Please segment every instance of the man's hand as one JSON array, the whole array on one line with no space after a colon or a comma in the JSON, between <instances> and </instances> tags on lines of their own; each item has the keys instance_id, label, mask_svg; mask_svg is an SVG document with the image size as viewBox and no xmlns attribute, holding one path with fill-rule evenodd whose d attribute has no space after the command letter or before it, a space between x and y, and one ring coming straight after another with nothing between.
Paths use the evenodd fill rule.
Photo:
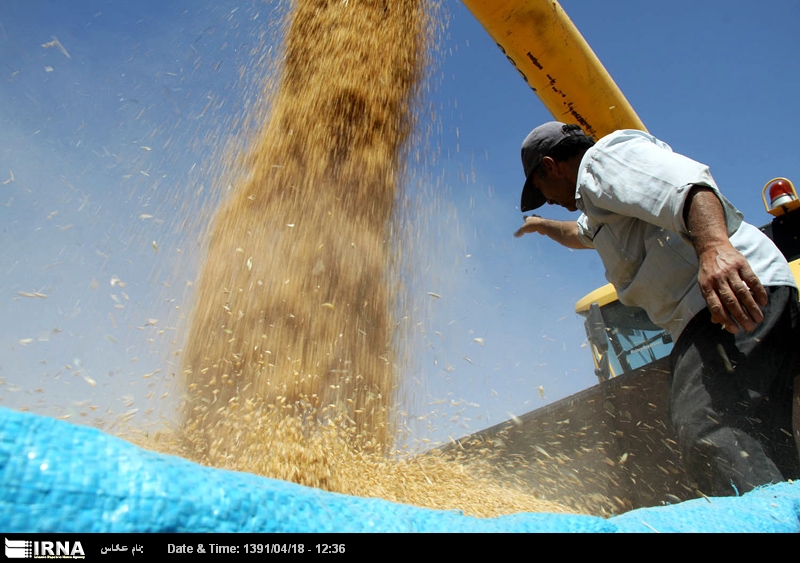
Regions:
<instances>
[{"instance_id":1,"label":"man's hand","mask_svg":"<svg viewBox=\"0 0 800 563\"><path fill-rule=\"evenodd\" d=\"M720 201L711 189L701 186L693 186L689 194L684 209L685 221L699 260L698 284L711 314L712 322L721 324L729 333L736 334L740 326L750 333L763 319L763 314L759 307L767 304L768 298L766 291L743 255L732 246L728 237L724 213Z\"/></svg>"},{"instance_id":2,"label":"man's hand","mask_svg":"<svg viewBox=\"0 0 800 563\"><path fill-rule=\"evenodd\" d=\"M525 220L523 226L518 229L514 234L515 237L520 237L525 234L539 232L542 224L544 220L540 217L536 215L525 216Z\"/></svg>"},{"instance_id":3,"label":"man's hand","mask_svg":"<svg viewBox=\"0 0 800 563\"><path fill-rule=\"evenodd\" d=\"M767 304L768 298L766 291L744 257L730 243L708 248L699 257L698 283L711 315L712 322L720 324L730 333L736 334L740 326L749 332L753 331L758 323L762 322L764 317L759 307Z\"/></svg>"},{"instance_id":4,"label":"man's hand","mask_svg":"<svg viewBox=\"0 0 800 563\"><path fill-rule=\"evenodd\" d=\"M576 221L562 221L542 218L536 215L526 216L523 226L518 229L514 234L515 237L520 237L528 233L537 233L547 236L562 245L572 249L584 249L586 248L580 240Z\"/></svg>"}]
</instances>

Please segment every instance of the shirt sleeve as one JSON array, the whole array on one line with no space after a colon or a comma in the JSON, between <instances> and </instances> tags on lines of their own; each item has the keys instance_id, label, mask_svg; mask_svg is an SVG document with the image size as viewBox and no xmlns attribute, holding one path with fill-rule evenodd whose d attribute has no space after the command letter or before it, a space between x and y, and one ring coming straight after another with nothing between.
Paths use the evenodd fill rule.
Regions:
<instances>
[{"instance_id":1,"label":"shirt sleeve","mask_svg":"<svg viewBox=\"0 0 800 563\"><path fill-rule=\"evenodd\" d=\"M578 180L578 195L582 211L592 217L593 221L585 222L583 236L589 236L593 228L590 223L603 224L603 214L609 213L636 218L687 237L688 230L685 224L683 210L687 195L694 185L704 186L713 190L722 204L729 236L736 232L743 219L742 215L720 192L707 166L672 151L668 145L641 131L620 131L605 138L587 152L581 164Z\"/></svg>"},{"instance_id":2,"label":"shirt sleeve","mask_svg":"<svg viewBox=\"0 0 800 563\"><path fill-rule=\"evenodd\" d=\"M594 244L593 240L596 229L590 219L585 214L581 214L577 220L578 232L578 236L582 244L588 248L594 248Z\"/></svg>"}]
</instances>

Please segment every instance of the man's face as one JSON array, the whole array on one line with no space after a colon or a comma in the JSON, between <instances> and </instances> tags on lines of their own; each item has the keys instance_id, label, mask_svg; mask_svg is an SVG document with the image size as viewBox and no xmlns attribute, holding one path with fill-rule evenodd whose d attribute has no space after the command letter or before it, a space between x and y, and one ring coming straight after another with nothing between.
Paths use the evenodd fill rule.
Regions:
<instances>
[{"instance_id":1,"label":"man's face","mask_svg":"<svg viewBox=\"0 0 800 563\"><path fill-rule=\"evenodd\" d=\"M575 183L566 172L564 164L545 157L540 165L540 169L533 172L534 176L534 187L538 189L545 197L548 204L561 206L572 212L577 211L575 200L575 195L576 187ZM543 169L544 175L540 174Z\"/></svg>"}]
</instances>

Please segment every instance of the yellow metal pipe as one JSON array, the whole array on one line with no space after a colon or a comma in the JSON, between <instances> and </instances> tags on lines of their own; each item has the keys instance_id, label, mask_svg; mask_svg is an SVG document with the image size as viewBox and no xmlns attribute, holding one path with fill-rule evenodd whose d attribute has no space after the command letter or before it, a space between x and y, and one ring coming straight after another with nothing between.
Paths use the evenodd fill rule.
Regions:
<instances>
[{"instance_id":1,"label":"yellow metal pipe","mask_svg":"<svg viewBox=\"0 0 800 563\"><path fill-rule=\"evenodd\" d=\"M557 120L580 125L586 133L598 139L617 129L646 129L632 107L558 2L554 0L462 0L467 7L486 30L509 60Z\"/></svg>"}]
</instances>

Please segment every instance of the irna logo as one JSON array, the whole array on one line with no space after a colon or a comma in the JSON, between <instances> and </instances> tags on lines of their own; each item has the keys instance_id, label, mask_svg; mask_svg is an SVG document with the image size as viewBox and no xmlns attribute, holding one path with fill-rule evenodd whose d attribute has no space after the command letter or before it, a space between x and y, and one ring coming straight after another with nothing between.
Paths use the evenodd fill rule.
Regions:
<instances>
[{"instance_id":1,"label":"irna logo","mask_svg":"<svg viewBox=\"0 0 800 563\"><path fill-rule=\"evenodd\" d=\"M19 540L10 540L5 538L5 554L7 559L25 559L32 558L36 559L43 558L51 559L55 558L60 559L82 559L86 557L80 541L71 542L67 541L41 541Z\"/></svg>"}]
</instances>

